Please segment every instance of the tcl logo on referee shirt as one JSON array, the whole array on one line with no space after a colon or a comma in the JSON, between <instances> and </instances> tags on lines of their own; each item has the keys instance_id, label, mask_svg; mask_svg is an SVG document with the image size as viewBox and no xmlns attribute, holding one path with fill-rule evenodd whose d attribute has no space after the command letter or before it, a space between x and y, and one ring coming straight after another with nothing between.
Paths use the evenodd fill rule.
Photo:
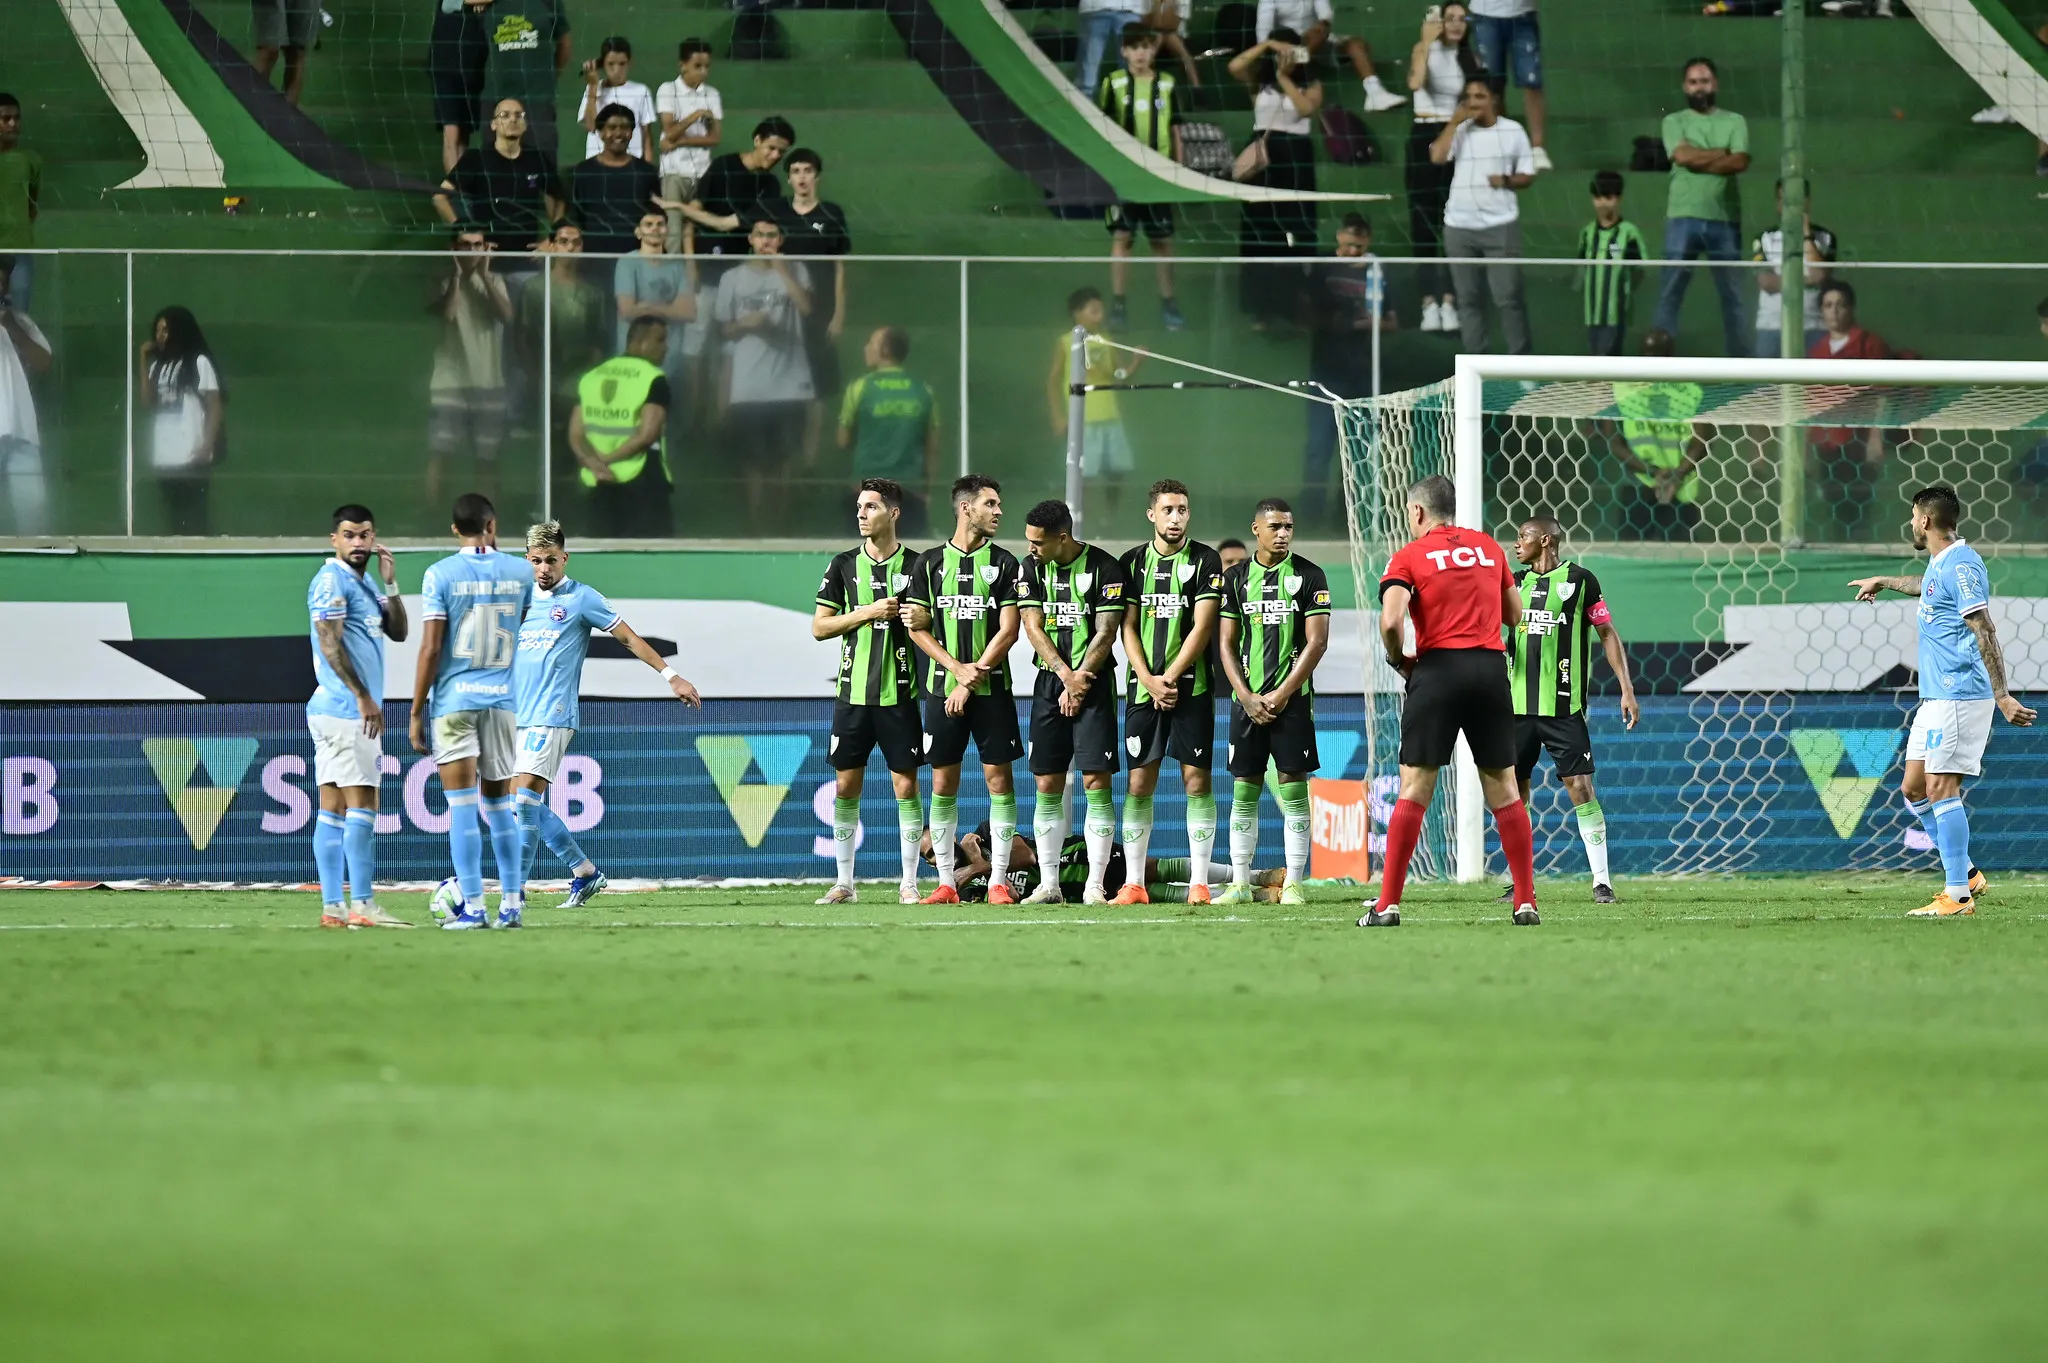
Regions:
<instances>
[{"instance_id":1,"label":"tcl logo on referee shirt","mask_svg":"<svg viewBox=\"0 0 2048 1363\"><path fill-rule=\"evenodd\" d=\"M1430 560L1439 571L1444 571L1447 566L1459 568L1488 567L1498 567L1498 561L1488 555L1483 547L1461 545L1453 548L1427 551L1424 556Z\"/></svg>"},{"instance_id":2,"label":"tcl logo on referee shirt","mask_svg":"<svg viewBox=\"0 0 2048 1363\"><path fill-rule=\"evenodd\" d=\"M1409 611L1416 628L1418 652L1436 649L1503 649L1504 597L1513 580L1507 565L1507 553L1486 533L1462 527L1438 526L1394 554L1381 581L1382 594L1396 586L1410 591Z\"/></svg>"}]
</instances>

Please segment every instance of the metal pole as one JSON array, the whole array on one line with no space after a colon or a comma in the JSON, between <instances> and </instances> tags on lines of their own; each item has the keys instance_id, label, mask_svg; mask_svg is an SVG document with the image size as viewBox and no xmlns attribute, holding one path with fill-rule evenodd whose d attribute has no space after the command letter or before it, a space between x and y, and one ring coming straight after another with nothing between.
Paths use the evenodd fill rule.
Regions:
<instances>
[{"instance_id":1,"label":"metal pole","mask_svg":"<svg viewBox=\"0 0 2048 1363\"><path fill-rule=\"evenodd\" d=\"M1381 320L1384 296L1384 273L1380 262L1376 259L1369 265L1369 300L1372 326L1371 345L1371 397L1376 400L1381 396L1382 388L1381 363Z\"/></svg>"},{"instance_id":2,"label":"metal pole","mask_svg":"<svg viewBox=\"0 0 2048 1363\"><path fill-rule=\"evenodd\" d=\"M1085 538L1083 506L1084 481L1082 472L1085 441L1086 396L1080 389L1086 381L1086 345L1088 334L1085 328L1077 325L1073 328L1070 346L1068 422L1065 479L1065 498L1073 517L1075 538Z\"/></svg>"},{"instance_id":3,"label":"metal pole","mask_svg":"<svg viewBox=\"0 0 2048 1363\"><path fill-rule=\"evenodd\" d=\"M543 260L542 273L543 303L543 334L541 348L541 407L539 471L541 487L542 521L553 521L551 465L552 423L552 275L551 258Z\"/></svg>"},{"instance_id":4,"label":"metal pole","mask_svg":"<svg viewBox=\"0 0 2048 1363\"><path fill-rule=\"evenodd\" d=\"M970 394L969 369L971 351L969 329L970 308L969 301L969 259L962 257L959 262L959 400L958 424L959 474L964 477L971 472L969 408Z\"/></svg>"},{"instance_id":5,"label":"metal pole","mask_svg":"<svg viewBox=\"0 0 2048 1363\"><path fill-rule=\"evenodd\" d=\"M1781 74L1782 129L1780 175L1784 189L1781 219L1781 358L1794 359L1804 357L1806 198L1804 40L1804 3L1786 3L1783 7ZM1794 419L1794 401L1788 388L1783 397L1779 435L1780 543L1787 548L1802 543L1804 491L1804 432Z\"/></svg>"},{"instance_id":6,"label":"metal pole","mask_svg":"<svg viewBox=\"0 0 2048 1363\"><path fill-rule=\"evenodd\" d=\"M135 462L135 397L141 375L136 375L125 385L124 406L125 428L124 451L124 516L125 534L131 537L135 535L135 505L134 484ZM125 310L125 356L140 358L135 339L135 313L134 252L124 251L125 271L124 306Z\"/></svg>"},{"instance_id":7,"label":"metal pole","mask_svg":"<svg viewBox=\"0 0 2048 1363\"><path fill-rule=\"evenodd\" d=\"M1483 378L1478 355L1459 355L1454 365L1453 480L1456 488L1457 524L1472 528L1485 527L1483 503ZM1477 767L1462 735L1456 742L1452 766L1454 817L1452 847L1453 875L1459 883L1472 883L1484 877L1485 808Z\"/></svg>"}]
</instances>

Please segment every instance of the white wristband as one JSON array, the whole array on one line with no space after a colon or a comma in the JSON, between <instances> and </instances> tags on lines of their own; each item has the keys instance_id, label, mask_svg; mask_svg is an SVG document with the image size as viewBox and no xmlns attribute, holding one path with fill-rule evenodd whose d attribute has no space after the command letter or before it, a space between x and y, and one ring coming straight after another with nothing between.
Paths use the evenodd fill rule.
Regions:
<instances>
[{"instance_id":1,"label":"white wristband","mask_svg":"<svg viewBox=\"0 0 2048 1363\"><path fill-rule=\"evenodd\" d=\"M660 674L663 680L671 682L678 679L680 675L673 667L664 667Z\"/></svg>"}]
</instances>

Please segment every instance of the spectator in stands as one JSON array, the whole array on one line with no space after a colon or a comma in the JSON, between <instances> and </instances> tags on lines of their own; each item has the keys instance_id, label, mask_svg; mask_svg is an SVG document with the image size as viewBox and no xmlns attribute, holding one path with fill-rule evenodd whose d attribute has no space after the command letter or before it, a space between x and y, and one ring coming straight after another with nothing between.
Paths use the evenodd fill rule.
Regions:
<instances>
[{"instance_id":1,"label":"spectator in stands","mask_svg":"<svg viewBox=\"0 0 2048 1363\"><path fill-rule=\"evenodd\" d=\"M1623 421L1600 420L1598 428L1631 476L1618 502L1621 515L1618 538L1633 540L1690 541L1699 522L1700 465L1705 457L1705 426L1692 420L1704 401L1704 388L1695 382L1614 382L1615 403ZM1642 354L1667 358L1676 351L1671 333L1655 328L1644 336Z\"/></svg>"},{"instance_id":2,"label":"spectator in stands","mask_svg":"<svg viewBox=\"0 0 2048 1363\"><path fill-rule=\"evenodd\" d=\"M556 225L551 240L540 249L549 256L547 288L528 286L517 295L512 339L520 368L528 375L550 374L552 449L567 451L566 434L570 412L577 402L577 385L582 375L611 353L614 305L607 291L584 277L581 258L584 247L582 228L566 221Z\"/></svg>"},{"instance_id":3,"label":"spectator in stands","mask_svg":"<svg viewBox=\"0 0 2048 1363\"><path fill-rule=\"evenodd\" d=\"M1056 337L1047 388L1054 434L1065 441L1070 435L1073 328L1078 327L1088 333L1083 344L1084 382L1090 385L1110 385L1129 381L1144 360L1135 354L1122 364L1122 354L1101 338L1106 313L1099 290L1087 286L1072 293L1066 302L1071 324ZM1114 391L1090 391L1084 395L1081 464L1089 506L1102 506L1113 522L1123 482L1134 469L1134 459L1120 412L1120 394Z\"/></svg>"},{"instance_id":4,"label":"spectator in stands","mask_svg":"<svg viewBox=\"0 0 2048 1363\"><path fill-rule=\"evenodd\" d=\"M1782 353L1782 283L1784 185L1781 179L1776 185L1776 211L1771 226L1758 235L1752 245L1752 259L1769 267L1757 275L1758 301L1755 354L1764 358L1778 358ZM1820 287L1829 281L1828 264L1837 259L1837 241L1832 231L1811 221L1811 188L1809 184L1805 223L1803 313L1803 336L1798 349L1809 352L1824 335L1820 310Z\"/></svg>"},{"instance_id":5,"label":"spectator in stands","mask_svg":"<svg viewBox=\"0 0 2048 1363\"><path fill-rule=\"evenodd\" d=\"M584 229L586 250L598 255L627 255L638 249L637 229L643 215L658 208L659 175L653 163L632 153L637 131L634 114L623 104L606 105L597 119L602 148L598 154L573 166L568 173L569 196Z\"/></svg>"},{"instance_id":6,"label":"spectator in stands","mask_svg":"<svg viewBox=\"0 0 2048 1363\"><path fill-rule=\"evenodd\" d=\"M1334 53L1341 55L1364 85L1364 109L1371 114L1401 107L1405 97L1386 89L1375 72L1371 49L1362 37L1333 34L1334 11L1330 0L1259 0L1256 11L1255 39L1263 43L1281 29L1300 34L1298 42L1309 50L1312 63L1330 65Z\"/></svg>"},{"instance_id":7,"label":"spectator in stands","mask_svg":"<svg viewBox=\"0 0 2048 1363\"><path fill-rule=\"evenodd\" d=\"M728 345L728 379L724 397L725 426L730 454L738 465L745 486L749 529L757 533L768 528L769 489L783 473L802 443L808 407L816 395L804 340L807 319L814 309L811 271L802 263L782 258L783 231L766 213L757 209L749 231L750 258L725 272L719 283L715 314Z\"/></svg>"},{"instance_id":8,"label":"spectator in stands","mask_svg":"<svg viewBox=\"0 0 2048 1363\"><path fill-rule=\"evenodd\" d=\"M1244 541L1234 538L1227 538L1218 542L1216 546L1224 571L1227 572L1250 557L1248 548Z\"/></svg>"},{"instance_id":9,"label":"spectator in stands","mask_svg":"<svg viewBox=\"0 0 2048 1363\"><path fill-rule=\"evenodd\" d=\"M1546 150L1547 112L1542 73L1540 32L1536 0L1469 0L1477 55L1504 110L1506 85L1510 74L1523 95L1523 107L1535 170L1539 173L1553 168Z\"/></svg>"},{"instance_id":10,"label":"spectator in stands","mask_svg":"<svg viewBox=\"0 0 2048 1363\"><path fill-rule=\"evenodd\" d=\"M1310 341L1310 379L1341 398L1362 398L1372 395L1372 333L1397 328L1398 320L1385 306L1384 276L1372 251L1372 227L1363 214L1346 214L1336 234L1336 260L1315 267L1307 294ZM1337 425L1326 405L1309 405L1304 484L1298 507L1305 524L1316 525L1324 521L1329 503L1328 486L1337 446Z\"/></svg>"},{"instance_id":11,"label":"spectator in stands","mask_svg":"<svg viewBox=\"0 0 2048 1363\"><path fill-rule=\"evenodd\" d=\"M598 156L604 150L599 118L607 106L625 106L634 116L636 135L632 153L652 165L656 163L659 126L654 97L645 84L631 80L632 47L624 36L610 36L601 41L599 58L582 63L585 91L578 120L585 131L584 159Z\"/></svg>"},{"instance_id":12,"label":"spectator in stands","mask_svg":"<svg viewBox=\"0 0 2048 1363\"><path fill-rule=\"evenodd\" d=\"M659 363L668 350L667 327L660 318L641 317L629 325L624 353L591 369L578 380L578 401L570 415L568 441L580 467L579 479L589 495L592 518L599 536L664 539L673 533L672 482L665 435L672 393Z\"/></svg>"},{"instance_id":13,"label":"spectator in stands","mask_svg":"<svg viewBox=\"0 0 2048 1363\"><path fill-rule=\"evenodd\" d=\"M1160 35L1143 24L1126 27L1122 40L1123 69L1105 76L1097 95L1097 107L1142 144L1179 164L1182 158L1181 137L1182 105L1175 76L1154 71ZM1112 333L1128 329L1128 263L1137 230L1143 228L1153 251L1162 306L1162 323L1169 332L1183 329L1186 322L1176 303L1172 262L1175 221L1172 204L1118 202L1110 208L1106 222L1112 237L1112 298L1107 324Z\"/></svg>"},{"instance_id":14,"label":"spectator in stands","mask_svg":"<svg viewBox=\"0 0 2048 1363\"><path fill-rule=\"evenodd\" d=\"M441 503L444 468L451 458L466 451L473 457L474 477L463 482L495 497L498 460L507 424L507 399L502 329L514 319L514 307L505 281L493 271L489 238L478 224L459 224L452 234L452 266L440 279L426 309L442 321L431 374L426 498L431 506Z\"/></svg>"},{"instance_id":15,"label":"spectator in stands","mask_svg":"<svg viewBox=\"0 0 2048 1363\"><path fill-rule=\"evenodd\" d=\"M486 24L489 47L485 76L485 95L494 108L505 99L517 100L527 114L527 145L547 156L551 165L559 164L561 148L555 99L558 82L572 60L570 28L560 0L493 0Z\"/></svg>"},{"instance_id":16,"label":"spectator in stands","mask_svg":"<svg viewBox=\"0 0 2048 1363\"><path fill-rule=\"evenodd\" d=\"M1270 36L1232 58L1228 72L1254 90L1254 125L1266 166L1248 182L1283 190L1315 191L1315 148L1311 134L1324 100L1324 87L1312 74L1297 32L1277 26ZM1240 254L1245 257L1313 256L1316 249L1316 212L1312 201L1248 202L1241 209ZM1245 265L1240 272L1240 303L1258 332L1293 318L1302 278L1300 270L1284 265Z\"/></svg>"},{"instance_id":17,"label":"spectator in stands","mask_svg":"<svg viewBox=\"0 0 2048 1363\"><path fill-rule=\"evenodd\" d=\"M662 85L656 93L656 106L660 121L660 165L663 199L679 204L697 199L699 182L706 173L721 135L723 112L719 92L707 82L712 62L712 46L699 37L683 39L678 48L678 78ZM679 207L669 213L668 250L673 254L681 252L686 218Z\"/></svg>"},{"instance_id":18,"label":"spectator in stands","mask_svg":"<svg viewBox=\"0 0 2048 1363\"><path fill-rule=\"evenodd\" d=\"M20 146L21 105L13 94L0 93L0 252L24 252L33 249L44 163L38 153ZM24 312L31 306L34 256L25 254L13 255L12 277L0 276L0 292L8 293Z\"/></svg>"},{"instance_id":19,"label":"spectator in stands","mask_svg":"<svg viewBox=\"0 0 2048 1363\"><path fill-rule=\"evenodd\" d=\"M1088 96L1097 91L1101 65L1111 42L1119 37L1128 25L1144 23L1145 16L1135 7L1134 0L1079 0L1078 16L1080 39L1074 80L1077 88Z\"/></svg>"},{"instance_id":20,"label":"spectator in stands","mask_svg":"<svg viewBox=\"0 0 2048 1363\"><path fill-rule=\"evenodd\" d=\"M1981 125L2009 124L2016 121L2010 111L1998 105L1991 105L1972 115L1972 122ZM2036 137L2036 175L2048 177L2048 138ZM2048 23L2042 23L2032 31L2035 40L2048 46Z\"/></svg>"},{"instance_id":21,"label":"spectator in stands","mask_svg":"<svg viewBox=\"0 0 2048 1363\"><path fill-rule=\"evenodd\" d=\"M685 328L699 318L695 255L672 256L666 253L667 219L663 210L649 206L636 226L637 252L619 259L613 271L613 295L617 311L617 346L623 352L631 322L643 317L657 317L666 324L668 350L660 362L673 388L683 385L691 369L685 349ZM674 392L667 407L671 436L680 436L686 416L684 392Z\"/></svg>"},{"instance_id":22,"label":"spectator in stands","mask_svg":"<svg viewBox=\"0 0 2048 1363\"><path fill-rule=\"evenodd\" d=\"M1499 95L1483 77L1466 82L1458 109L1430 146L1431 159L1454 166L1445 215L1445 243L1455 292L1461 344L1468 353L1487 349L1487 324L1482 279L1499 315L1510 354L1528 354L1532 349L1523 295L1518 192L1532 182L1535 172L1532 146L1522 125L1499 114ZM1496 261L1484 267L1465 261Z\"/></svg>"},{"instance_id":23,"label":"spectator in stands","mask_svg":"<svg viewBox=\"0 0 2048 1363\"><path fill-rule=\"evenodd\" d=\"M1639 231L1622 217L1623 176L1615 170L1597 171L1590 184L1594 221L1581 230L1577 257L1588 263L1579 280L1588 335L1588 354L1600 356L1621 356L1630 319L1638 271L1626 263L1645 259L1644 243Z\"/></svg>"},{"instance_id":24,"label":"spectator in stands","mask_svg":"<svg viewBox=\"0 0 2048 1363\"><path fill-rule=\"evenodd\" d=\"M493 251L533 250L548 239L552 223L562 215L563 203L552 160L525 143L527 113L517 99L505 99L495 105L492 120L493 139L488 145L464 152L433 198L436 209L446 223L473 222L481 225Z\"/></svg>"},{"instance_id":25,"label":"spectator in stands","mask_svg":"<svg viewBox=\"0 0 2048 1363\"><path fill-rule=\"evenodd\" d=\"M282 52L285 63L283 94L290 104L297 106L301 100L308 55L319 39L322 11L319 0L251 0L253 38L255 49L254 68L267 84Z\"/></svg>"},{"instance_id":26,"label":"spectator in stands","mask_svg":"<svg viewBox=\"0 0 2048 1363\"><path fill-rule=\"evenodd\" d=\"M1178 0L1152 0L1142 22L1159 36L1161 50L1181 65L1190 88L1199 88L1202 83L1192 54L1186 43L1187 13L1192 7L1192 0L1185 4Z\"/></svg>"},{"instance_id":27,"label":"spectator in stands","mask_svg":"<svg viewBox=\"0 0 2048 1363\"><path fill-rule=\"evenodd\" d=\"M696 187L696 197L681 210L700 227L695 241L699 256L741 256L751 251L751 228L760 207L780 198L783 192L774 171L794 143L793 125L779 116L769 116L755 126L750 151L722 155L712 159ZM707 286L715 287L725 265L707 265Z\"/></svg>"},{"instance_id":28,"label":"spectator in stands","mask_svg":"<svg viewBox=\"0 0 2048 1363\"><path fill-rule=\"evenodd\" d=\"M452 170L482 123L484 79L490 51L485 18L492 0L439 0L429 42L429 73L436 120L442 130L442 162L444 174Z\"/></svg>"},{"instance_id":29,"label":"spectator in stands","mask_svg":"<svg viewBox=\"0 0 2048 1363\"><path fill-rule=\"evenodd\" d=\"M0 474L13 534L30 535L46 532L47 492L33 382L49 372L53 357L48 339L25 310L19 308L7 290L16 263L10 255L0 254Z\"/></svg>"},{"instance_id":30,"label":"spectator in stands","mask_svg":"<svg viewBox=\"0 0 2048 1363\"><path fill-rule=\"evenodd\" d=\"M1718 71L1712 59L1698 56L1683 67L1683 88L1688 108L1667 113L1661 126L1664 146L1671 159L1663 250L1665 259L1681 263L1701 257L1721 263L1740 260L1740 193L1737 178L1750 164L1747 122L1741 115L1717 107ZM1732 356L1750 353L1744 332L1741 281L1736 270L1717 267L1709 270L1720 299L1726 350ZM1676 335L1681 304L1694 270L1687 264L1674 264L1664 268L1654 327Z\"/></svg>"},{"instance_id":31,"label":"spectator in stands","mask_svg":"<svg viewBox=\"0 0 2048 1363\"><path fill-rule=\"evenodd\" d=\"M1886 460L1885 429L1873 426L1863 428L1809 427L1809 479L1815 482L1817 495L1809 500L1823 523L1825 538L1855 539L1867 516ZM1896 354L1882 338L1858 325L1856 291L1844 280L1831 280L1819 290L1820 311L1825 334L1806 352L1809 359L1896 359Z\"/></svg>"},{"instance_id":32,"label":"spectator in stands","mask_svg":"<svg viewBox=\"0 0 2048 1363\"><path fill-rule=\"evenodd\" d=\"M194 314L184 306L171 306L159 312L152 323L151 338L140 348L140 396L143 407L151 412L151 468L164 504L166 532L176 535L207 535L212 533L209 510L211 474L226 452L224 425L226 391L216 363Z\"/></svg>"},{"instance_id":33,"label":"spectator in stands","mask_svg":"<svg viewBox=\"0 0 2048 1363\"><path fill-rule=\"evenodd\" d=\"M905 489L904 516L899 530L907 535L929 531L927 489L937 471L940 429L936 398L930 386L903 370L911 348L909 334L898 326L878 327L868 339L862 356L869 370L846 389L840 408L837 442L841 450L852 450L852 479L888 478Z\"/></svg>"},{"instance_id":34,"label":"spectator in stands","mask_svg":"<svg viewBox=\"0 0 2048 1363\"><path fill-rule=\"evenodd\" d=\"M1440 258L1443 254L1443 218L1453 173L1452 164L1436 162L1429 149L1457 110L1466 81L1484 74L1472 49L1472 33L1466 4L1452 0L1425 16L1419 41L1412 48L1407 85L1413 93L1414 116L1406 149L1404 185L1408 201L1410 252L1417 257ZM1441 265L1425 264L1417 272L1421 298L1419 329L1428 333L1456 330L1456 298L1446 287L1447 276Z\"/></svg>"},{"instance_id":35,"label":"spectator in stands","mask_svg":"<svg viewBox=\"0 0 2048 1363\"><path fill-rule=\"evenodd\" d=\"M822 172L822 156L809 148L794 149L782 162L789 182L789 198L768 201L765 205L783 233L783 251L801 257L843 257L851 251L850 231L844 211L838 204L820 199L817 191ZM803 447L807 458L813 457L823 435L824 404L841 389L841 372L837 344L842 334L846 315L847 275L844 259L832 259L829 267L820 262L809 267L819 284L804 330L808 360L816 398L808 415Z\"/></svg>"}]
</instances>

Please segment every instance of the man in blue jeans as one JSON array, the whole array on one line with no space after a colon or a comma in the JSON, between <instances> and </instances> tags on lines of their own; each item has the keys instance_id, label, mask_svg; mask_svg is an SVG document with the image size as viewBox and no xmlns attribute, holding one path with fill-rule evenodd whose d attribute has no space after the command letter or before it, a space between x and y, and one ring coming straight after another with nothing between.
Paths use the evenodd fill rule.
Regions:
<instances>
[{"instance_id":1,"label":"man in blue jeans","mask_svg":"<svg viewBox=\"0 0 2048 1363\"><path fill-rule=\"evenodd\" d=\"M1739 176L1750 164L1747 124L1743 116L1717 107L1718 71L1711 59L1700 57L1687 61L1682 73L1687 108L1667 114L1662 123L1663 142L1671 160L1663 250L1665 259L1681 263L1703 257L1711 261L1741 261ZM1718 267L1710 270L1721 304L1727 355L1745 356L1751 353L1744 326L1743 271ZM1693 268L1675 263L1664 270L1653 328L1677 334L1678 316Z\"/></svg>"},{"instance_id":2,"label":"man in blue jeans","mask_svg":"<svg viewBox=\"0 0 2048 1363\"><path fill-rule=\"evenodd\" d=\"M1075 78L1076 86L1093 101L1098 91L1100 71L1105 54L1112 50L1112 39L1119 38L1126 25L1143 24L1144 17L1129 0L1080 0L1078 15L1080 42Z\"/></svg>"}]
</instances>

